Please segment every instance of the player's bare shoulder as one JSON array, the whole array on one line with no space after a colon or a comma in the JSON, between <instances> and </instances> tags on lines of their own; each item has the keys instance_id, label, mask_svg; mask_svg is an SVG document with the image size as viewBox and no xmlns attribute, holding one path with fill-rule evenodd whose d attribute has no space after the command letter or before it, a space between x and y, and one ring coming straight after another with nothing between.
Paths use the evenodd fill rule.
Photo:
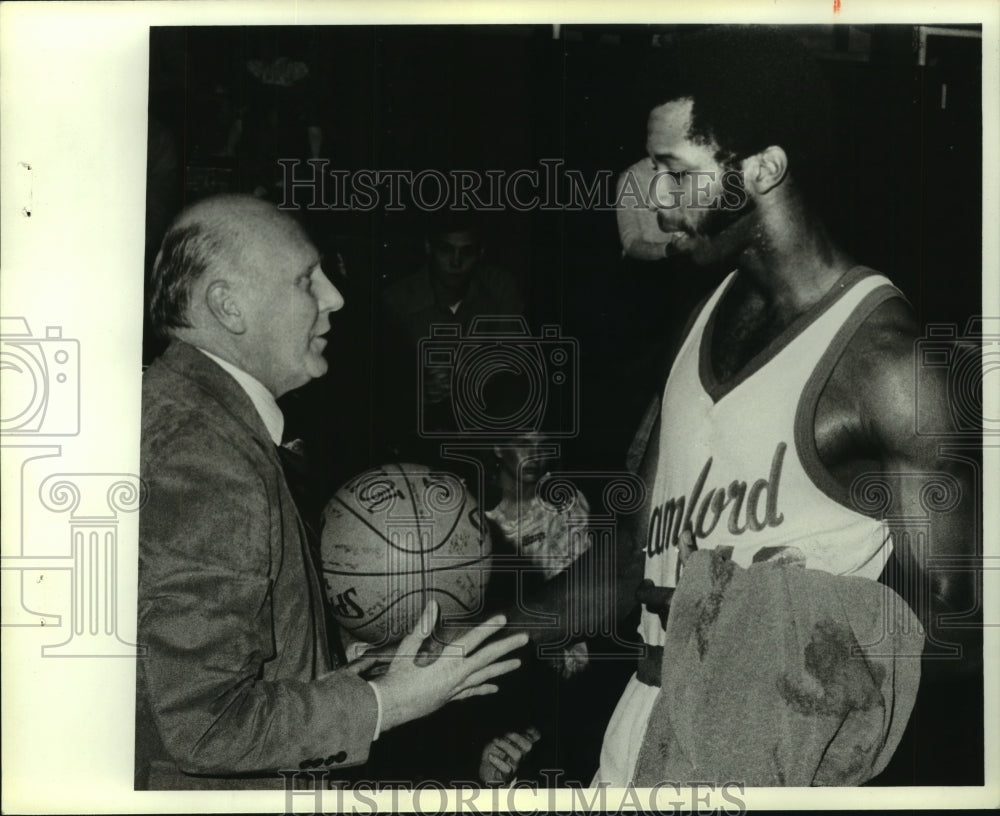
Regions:
<instances>
[{"instance_id":1,"label":"player's bare shoulder","mask_svg":"<svg viewBox=\"0 0 1000 816\"><path fill-rule=\"evenodd\" d=\"M845 348L831 375L831 384L837 394L851 394L852 410L867 441L874 443L885 459L893 459L900 455L910 458L922 444L916 433L916 372L914 353L919 335L919 324L908 302L901 296L887 299L874 309L859 327ZM931 389L939 413L947 414L946 384L941 381L940 387ZM922 394L922 409L926 408L927 392Z\"/></svg>"},{"instance_id":2,"label":"player's bare shoulder","mask_svg":"<svg viewBox=\"0 0 1000 816\"><path fill-rule=\"evenodd\" d=\"M918 324L912 308L901 295L884 300L861 324L848 343L840 360L834 371L834 375L850 378L864 392L870 390L874 383L890 384L885 381L909 374L912 380L914 344L918 337Z\"/></svg>"}]
</instances>

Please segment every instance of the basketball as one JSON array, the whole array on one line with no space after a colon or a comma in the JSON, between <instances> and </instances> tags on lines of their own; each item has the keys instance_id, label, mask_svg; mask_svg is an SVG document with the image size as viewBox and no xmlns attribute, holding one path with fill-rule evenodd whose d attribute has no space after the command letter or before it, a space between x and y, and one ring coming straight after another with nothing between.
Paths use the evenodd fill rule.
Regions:
<instances>
[{"instance_id":1,"label":"basketball","mask_svg":"<svg viewBox=\"0 0 1000 816\"><path fill-rule=\"evenodd\" d=\"M369 470L349 480L325 507L321 543L322 568L325 587L336 621L354 638L375 644L393 643L410 632L430 598L440 605L440 621L455 620L479 611L489 572L492 547L489 532L478 505L457 476L416 464L392 464Z\"/></svg>"}]
</instances>

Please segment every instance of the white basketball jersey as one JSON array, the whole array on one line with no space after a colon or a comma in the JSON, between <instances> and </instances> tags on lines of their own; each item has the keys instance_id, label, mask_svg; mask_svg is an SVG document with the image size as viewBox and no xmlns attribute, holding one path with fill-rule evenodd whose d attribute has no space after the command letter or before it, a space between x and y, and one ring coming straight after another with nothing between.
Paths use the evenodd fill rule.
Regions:
<instances>
[{"instance_id":1,"label":"white basketball jersey","mask_svg":"<svg viewBox=\"0 0 1000 816\"><path fill-rule=\"evenodd\" d=\"M886 278L856 266L819 303L792 323L725 386L715 381L710 356L717 305L737 273L730 273L700 312L672 367L663 396L658 465L647 532L645 576L659 586L676 587L679 570L677 540L686 523L691 523L698 548L732 547L732 561L744 567L769 554L768 548L789 548L785 554L807 567L841 575L879 577L891 546L884 523L851 509L847 491L833 480L818 458L814 437L814 418L817 399L845 345L879 302L899 294ZM639 630L647 644L663 645L663 630L659 617L644 610Z\"/></svg>"},{"instance_id":2,"label":"white basketball jersey","mask_svg":"<svg viewBox=\"0 0 1000 816\"><path fill-rule=\"evenodd\" d=\"M767 548L787 548L783 554L810 568L877 579L892 548L884 523L851 509L849 492L832 478L820 461L813 435L817 400L840 356L857 329L881 302L900 294L887 279L860 266L848 272L820 302L792 323L724 387L715 381L709 356L717 304L738 273L732 273L706 303L674 361L663 396L658 461L647 533L645 576L658 586L676 586L679 572L676 543L686 523L691 523L698 548L732 547L732 561L744 567L773 553ZM599 770L592 784L626 785L630 780L659 688L641 683L634 674L620 700L606 731ZM659 616L643 610L639 629L645 643L663 647L665 634Z\"/></svg>"}]
</instances>

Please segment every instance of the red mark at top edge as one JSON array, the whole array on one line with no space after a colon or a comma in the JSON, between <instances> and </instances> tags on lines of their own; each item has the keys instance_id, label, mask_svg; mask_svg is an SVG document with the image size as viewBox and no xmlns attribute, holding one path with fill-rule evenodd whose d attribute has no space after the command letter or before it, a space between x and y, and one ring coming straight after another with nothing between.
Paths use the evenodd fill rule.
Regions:
<instances>
[{"instance_id":1,"label":"red mark at top edge","mask_svg":"<svg viewBox=\"0 0 1000 816\"><path fill-rule=\"evenodd\" d=\"M833 0L833 11L835 14L840 12L841 8L841 0Z\"/></svg>"}]
</instances>

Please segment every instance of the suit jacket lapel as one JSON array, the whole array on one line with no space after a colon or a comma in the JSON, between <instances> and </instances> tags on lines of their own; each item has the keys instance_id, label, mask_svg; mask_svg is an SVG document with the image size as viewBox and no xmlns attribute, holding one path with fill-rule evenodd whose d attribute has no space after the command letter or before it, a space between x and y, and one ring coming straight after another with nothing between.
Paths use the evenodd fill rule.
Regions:
<instances>
[{"instance_id":1,"label":"suit jacket lapel","mask_svg":"<svg viewBox=\"0 0 1000 816\"><path fill-rule=\"evenodd\" d=\"M274 459L278 464L277 454L267 428L250 398L238 382L221 367L195 347L185 342L174 340L163 354L163 364L176 371L195 383L215 400L228 413L245 426L256 441L271 452Z\"/></svg>"}]
</instances>

